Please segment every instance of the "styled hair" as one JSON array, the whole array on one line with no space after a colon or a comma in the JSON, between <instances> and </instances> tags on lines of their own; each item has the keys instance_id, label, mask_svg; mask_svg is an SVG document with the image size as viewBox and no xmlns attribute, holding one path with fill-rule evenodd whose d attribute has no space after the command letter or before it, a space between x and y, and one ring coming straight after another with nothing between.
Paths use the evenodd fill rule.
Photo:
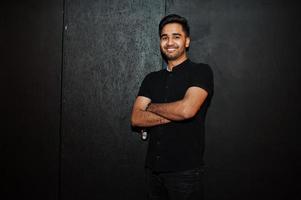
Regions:
<instances>
[{"instance_id":1,"label":"styled hair","mask_svg":"<svg viewBox=\"0 0 301 200\"><path fill-rule=\"evenodd\" d=\"M177 23L181 24L182 27L184 32L188 38L190 35L190 30L187 20L183 17L176 14L171 14L166 16L160 21L159 26L159 36L161 36L162 30L164 26L170 23Z\"/></svg>"}]
</instances>

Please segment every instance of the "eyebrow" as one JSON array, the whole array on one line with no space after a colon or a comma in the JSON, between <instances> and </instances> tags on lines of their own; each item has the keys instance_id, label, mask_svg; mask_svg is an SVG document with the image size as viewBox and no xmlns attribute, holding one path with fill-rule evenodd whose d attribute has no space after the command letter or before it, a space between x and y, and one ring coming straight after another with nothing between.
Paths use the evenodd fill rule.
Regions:
<instances>
[{"instance_id":1,"label":"eyebrow","mask_svg":"<svg viewBox=\"0 0 301 200\"><path fill-rule=\"evenodd\" d=\"M183 34L177 33L172 33L173 36L181 36ZM166 36L168 35L166 34L162 34L161 37Z\"/></svg>"}]
</instances>

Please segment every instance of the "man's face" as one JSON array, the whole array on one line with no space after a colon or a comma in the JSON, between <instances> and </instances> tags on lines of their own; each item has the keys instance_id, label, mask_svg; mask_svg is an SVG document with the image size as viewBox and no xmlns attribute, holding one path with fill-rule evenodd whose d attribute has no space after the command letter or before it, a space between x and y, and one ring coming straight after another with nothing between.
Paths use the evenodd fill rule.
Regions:
<instances>
[{"instance_id":1,"label":"man's face","mask_svg":"<svg viewBox=\"0 0 301 200\"><path fill-rule=\"evenodd\" d=\"M168 60L178 60L176 59L181 58L186 55L186 48L189 47L190 39L190 38L186 36L185 32L184 32L181 24L177 23L169 23L164 26L161 32L160 39L160 47L161 51L165 56Z\"/></svg>"}]
</instances>

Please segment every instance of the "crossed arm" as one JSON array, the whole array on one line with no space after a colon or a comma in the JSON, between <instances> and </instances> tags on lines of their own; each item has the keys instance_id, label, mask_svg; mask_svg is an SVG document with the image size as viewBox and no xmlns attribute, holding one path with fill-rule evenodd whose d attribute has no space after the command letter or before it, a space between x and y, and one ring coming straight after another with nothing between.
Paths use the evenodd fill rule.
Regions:
<instances>
[{"instance_id":1,"label":"crossed arm","mask_svg":"<svg viewBox=\"0 0 301 200\"><path fill-rule=\"evenodd\" d=\"M187 89L187 90L183 99L174 102L166 103L151 103L151 99L141 96L137 97L133 107L131 119L131 123L133 126L144 127L150 127L171 122L172 121L179 121L188 119L194 117L198 111L208 95L207 91L201 88L197 87L191 87Z\"/></svg>"}]
</instances>

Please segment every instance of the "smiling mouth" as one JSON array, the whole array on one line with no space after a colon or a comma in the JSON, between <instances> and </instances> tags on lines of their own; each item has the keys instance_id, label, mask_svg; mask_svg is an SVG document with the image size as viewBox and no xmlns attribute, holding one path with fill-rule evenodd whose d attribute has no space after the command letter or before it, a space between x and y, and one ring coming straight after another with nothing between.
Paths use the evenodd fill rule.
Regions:
<instances>
[{"instance_id":1,"label":"smiling mouth","mask_svg":"<svg viewBox=\"0 0 301 200\"><path fill-rule=\"evenodd\" d=\"M176 51L176 48L167 48L166 51L171 53L172 52Z\"/></svg>"}]
</instances>

